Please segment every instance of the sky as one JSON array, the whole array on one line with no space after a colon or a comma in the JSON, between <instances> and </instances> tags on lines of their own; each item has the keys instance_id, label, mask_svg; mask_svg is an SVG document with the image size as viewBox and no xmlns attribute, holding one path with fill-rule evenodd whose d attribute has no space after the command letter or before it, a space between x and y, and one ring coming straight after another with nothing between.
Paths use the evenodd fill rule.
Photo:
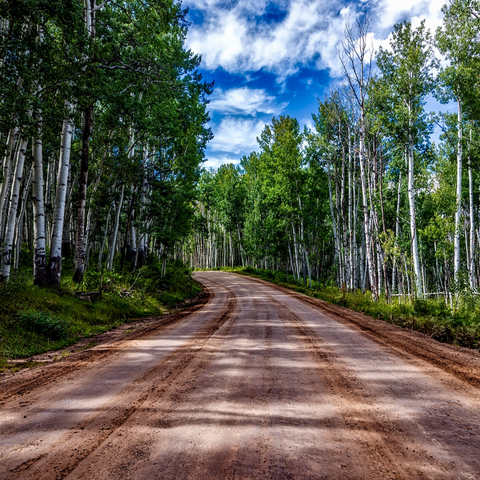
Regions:
<instances>
[{"instance_id":1,"label":"sky","mask_svg":"<svg viewBox=\"0 0 480 480\"><path fill-rule=\"evenodd\" d=\"M369 0L359 1L337 0L183 0L183 6L189 8L188 19L191 23L187 38L187 47L203 57L200 70L207 82L215 81L214 93L210 97L209 111L211 119L210 124L214 137L207 147L205 167L216 168L224 163L238 163L242 157L258 149L257 139L266 124L270 123L273 116L286 115L296 117L302 126L313 127L311 114L318 111L318 99L323 100L342 79L338 52L341 48L346 22L353 23L360 12L368 9L372 16L371 38L374 51L380 46L387 48L394 23L410 20L415 28L425 18L426 26L433 32L441 24L443 0ZM437 109L434 101L426 105L427 110Z\"/></svg>"}]
</instances>

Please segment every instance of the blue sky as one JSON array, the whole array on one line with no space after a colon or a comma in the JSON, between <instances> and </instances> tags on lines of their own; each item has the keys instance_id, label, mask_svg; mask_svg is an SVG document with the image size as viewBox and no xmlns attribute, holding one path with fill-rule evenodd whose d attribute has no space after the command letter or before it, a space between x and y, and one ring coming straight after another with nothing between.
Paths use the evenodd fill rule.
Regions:
<instances>
[{"instance_id":1,"label":"blue sky","mask_svg":"<svg viewBox=\"0 0 480 480\"><path fill-rule=\"evenodd\" d=\"M441 24L441 10L444 0L368 0L364 1L312 0L184 0L183 4L190 9L188 18L191 23L187 39L187 46L202 56L201 71L207 81L215 80L215 88L209 107L211 118L210 125L215 136L207 148L205 166L215 168L224 163L237 163L241 157L257 149L256 138L272 117L284 114L296 117L302 125L312 126L311 114L317 112L318 98L322 99L336 85L342 82L337 51L341 48L345 23L354 21L359 11L368 8L372 13L371 39L374 49L388 46L388 37L395 23L408 19L416 26L424 18L428 28L434 30ZM436 108L435 102L429 102L428 110Z\"/></svg>"}]
</instances>

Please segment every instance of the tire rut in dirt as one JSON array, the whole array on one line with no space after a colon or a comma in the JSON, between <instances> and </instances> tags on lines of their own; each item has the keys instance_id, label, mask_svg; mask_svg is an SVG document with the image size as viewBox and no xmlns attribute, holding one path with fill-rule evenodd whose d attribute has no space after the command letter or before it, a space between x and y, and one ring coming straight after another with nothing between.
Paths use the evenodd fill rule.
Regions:
<instances>
[{"instance_id":1,"label":"tire rut in dirt","mask_svg":"<svg viewBox=\"0 0 480 480\"><path fill-rule=\"evenodd\" d=\"M236 392L244 392L252 388L251 380L243 375L244 371L256 370L257 364L263 364L264 351L255 349L254 355L242 355L240 350L249 337L253 341L257 338L255 334L265 330L262 325L254 327L262 309L261 302L246 300L254 306L247 308L244 297L237 310L238 314L233 316L229 322L211 338L208 345L191 365L192 371L177 383L167 396L156 399L152 395L147 407L129 422L129 428L136 420L146 427L134 435L134 445L128 448L118 440L113 440L112 453L119 449L110 467L92 465L90 470L74 472L83 474L97 472L99 478L124 479L151 478L158 474L165 479L188 478L233 478L233 472L229 466L233 457L240 463L251 463L251 473L262 466L262 462L234 449L226 452L219 447L205 456L204 448L192 449L190 441L196 441L200 432L204 441L224 444L232 441L232 436L237 434L236 425L244 421L244 417L239 410L239 417L230 414L231 404L227 399ZM254 316L245 324L238 316L245 318L245 310L251 310ZM244 432L241 428L240 438L235 438L235 445L241 445ZM234 374L223 376L223 363L229 372ZM251 400L256 404L265 402L256 397ZM105 447L101 453L106 458L109 453ZM239 369L229 363L233 359ZM223 421L227 422L227 427L223 428Z\"/></svg>"},{"instance_id":2,"label":"tire rut in dirt","mask_svg":"<svg viewBox=\"0 0 480 480\"><path fill-rule=\"evenodd\" d=\"M428 452L417 452L414 458L408 458L410 455L403 441L405 422L399 423L390 418L388 422L383 421L378 417L380 412L373 409L374 398L366 390L364 385L348 372L338 360L332 347L325 344L318 334L305 325L304 321L270 295L271 301L283 310L285 319L290 322L290 328L295 329L297 333L310 347L308 349L315 359L323 382L328 386L335 397L338 405L342 412L341 417L334 420L337 428L349 429L351 436L356 438L355 442L360 454L361 461L369 471L369 478L381 478L394 472L395 478L430 478L417 468L407 466L418 464L418 453L422 456L424 461L430 461ZM454 478L451 471L445 471L446 478ZM360 474L352 478L362 478Z\"/></svg>"},{"instance_id":3,"label":"tire rut in dirt","mask_svg":"<svg viewBox=\"0 0 480 480\"><path fill-rule=\"evenodd\" d=\"M227 289L229 297L226 306L218 316L202 328L188 343L165 358L157 365L125 389L122 393L109 403L103 406L103 411L87 421L77 425L59 442L51 448L52 452L38 458L27 461L11 470L12 478L51 478L60 479L65 477L74 470L81 462L87 458L136 412L143 406L148 398L153 395L157 397L167 395L170 389L175 387L176 380L188 369L189 365L202 350L209 340L233 315L236 304L236 299L232 292Z\"/></svg>"},{"instance_id":4,"label":"tire rut in dirt","mask_svg":"<svg viewBox=\"0 0 480 480\"><path fill-rule=\"evenodd\" d=\"M57 362L38 367L32 370L24 372L17 377L8 378L0 382L1 390L0 407L9 401L28 393L36 388L54 383L58 380L65 376L88 366L92 363L114 354L120 350L124 343L161 330L167 327L175 324L181 321L191 314L201 309L208 303L210 296L209 288L206 288L200 298L198 303L179 312L174 313L162 318L147 326L122 338L88 349L82 352L78 352L71 356L62 359Z\"/></svg>"}]
</instances>

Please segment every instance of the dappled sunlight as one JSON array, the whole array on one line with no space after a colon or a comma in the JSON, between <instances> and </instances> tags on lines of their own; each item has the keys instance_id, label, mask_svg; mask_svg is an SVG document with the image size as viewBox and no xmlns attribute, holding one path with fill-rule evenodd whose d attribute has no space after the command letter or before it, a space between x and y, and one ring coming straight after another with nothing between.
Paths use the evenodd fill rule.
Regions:
<instances>
[{"instance_id":1,"label":"dappled sunlight","mask_svg":"<svg viewBox=\"0 0 480 480\"><path fill-rule=\"evenodd\" d=\"M460 464L465 471L475 472L474 454L480 447L477 401L448 389L430 372L352 329L298 299L250 281L220 272L202 272L202 281L224 286L205 308L176 325L131 341L123 350L76 375L60 382L44 401L27 400L20 411L16 405L4 406L1 443L7 467L35 459L33 473L54 464L75 472L75 476L114 478L124 471L135 471L136 478L178 478L179 474L189 478L223 478L245 469L277 478L287 471L304 478L344 478L380 478L395 473L401 477L456 478L453 473Z\"/></svg>"}]
</instances>

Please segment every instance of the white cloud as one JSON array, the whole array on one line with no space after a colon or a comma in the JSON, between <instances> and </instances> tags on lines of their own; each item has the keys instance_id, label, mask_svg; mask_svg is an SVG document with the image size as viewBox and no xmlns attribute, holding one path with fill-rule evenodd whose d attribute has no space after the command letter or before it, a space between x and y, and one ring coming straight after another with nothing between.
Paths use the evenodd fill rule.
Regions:
<instances>
[{"instance_id":1,"label":"white cloud","mask_svg":"<svg viewBox=\"0 0 480 480\"><path fill-rule=\"evenodd\" d=\"M205 169L206 168L211 168L218 169L221 165L230 163L237 164L239 163L240 159L241 158L237 157L232 158L231 156L225 155L218 155L212 154L214 155L209 155L207 159L204 164Z\"/></svg>"},{"instance_id":2,"label":"white cloud","mask_svg":"<svg viewBox=\"0 0 480 480\"><path fill-rule=\"evenodd\" d=\"M203 25L191 26L187 40L189 48L202 55L204 68L213 70L220 67L231 73L245 73L263 69L277 74L280 82L290 75L294 74L303 66L312 66L312 61L317 69L329 69L334 77L340 71L337 50L341 47L346 19L353 20L356 14L352 6L346 6L341 1L311 0L257 0L253 2L248 0L227 1L213 0L191 0L189 4L203 12L205 20ZM410 19L415 27L425 18L427 28L434 30L441 22L441 10L444 0L373 0L370 4L374 17L373 30L375 34L375 46L386 39L394 24L399 21ZM271 23L258 21L270 3L286 13L282 21Z\"/></svg>"},{"instance_id":3,"label":"white cloud","mask_svg":"<svg viewBox=\"0 0 480 480\"><path fill-rule=\"evenodd\" d=\"M193 51L202 54L205 68L214 69L221 67L230 72L241 72L256 71L263 68L281 75L296 73L299 65L304 65L311 61L313 57L322 51L322 45L327 45L332 42L331 34L337 37L343 31L343 23L336 25L335 17L339 15L335 8L330 8L324 0L296 0L279 5L287 10L285 18L279 23L264 23L255 21L264 11L267 3L279 4L279 2L261 2L254 7L257 2L238 1L230 8L226 7L222 8L221 3L213 3L214 0L197 0L196 5L200 9L208 2L210 7L204 11L206 21L200 26L191 27L188 38L188 45ZM318 40L314 44L311 40L313 35ZM332 32L339 26L339 33ZM252 19L252 13L258 17Z\"/></svg>"},{"instance_id":4,"label":"white cloud","mask_svg":"<svg viewBox=\"0 0 480 480\"><path fill-rule=\"evenodd\" d=\"M375 10L378 12L378 17L381 21L381 27L389 29L397 22L405 20L411 20L413 27L418 27L421 21L425 20L426 27L434 32L437 27L441 25L443 16L441 12L442 6L446 3L445 0L425 0L421 1L417 0L378 0Z\"/></svg>"},{"instance_id":5,"label":"white cloud","mask_svg":"<svg viewBox=\"0 0 480 480\"><path fill-rule=\"evenodd\" d=\"M277 115L287 107L287 103L276 104L276 97L270 95L263 89L250 89L245 87L227 90L217 89L213 93L209 107L210 110L220 112L226 114L251 115L255 116L258 113Z\"/></svg>"},{"instance_id":6,"label":"white cloud","mask_svg":"<svg viewBox=\"0 0 480 480\"><path fill-rule=\"evenodd\" d=\"M258 147L256 140L265 126L265 122L260 120L230 117L224 117L218 127L213 126L212 129L214 134L214 138L209 144L210 151L217 152L227 152L238 155L253 150Z\"/></svg>"}]
</instances>

